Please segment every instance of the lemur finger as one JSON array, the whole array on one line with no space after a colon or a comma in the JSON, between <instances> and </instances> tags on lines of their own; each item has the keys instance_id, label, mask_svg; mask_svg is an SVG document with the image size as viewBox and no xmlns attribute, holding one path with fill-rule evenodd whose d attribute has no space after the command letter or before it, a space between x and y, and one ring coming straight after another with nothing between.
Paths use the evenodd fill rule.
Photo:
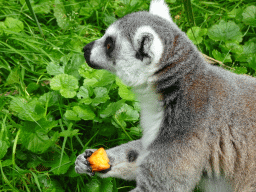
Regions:
<instances>
[{"instance_id":1,"label":"lemur finger","mask_svg":"<svg viewBox=\"0 0 256 192\"><path fill-rule=\"evenodd\" d=\"M86 150L83 154L86 159L92 155L93 153L93 151L91 150Z\"/></svg>"},{"instance_id":2,"label":"lemur finger","mask_svg":"<svg viewBox=\"0 0 256 192\"><path fill-rule=\"evenodd\" d=\"M84 154L82 154L78 156L75 162L75 168L76 172L81 174L84 173L88 174L92 176L93 176L92 171L92 169L89 163L84 156Z\"/></svg>"}]
</instances>

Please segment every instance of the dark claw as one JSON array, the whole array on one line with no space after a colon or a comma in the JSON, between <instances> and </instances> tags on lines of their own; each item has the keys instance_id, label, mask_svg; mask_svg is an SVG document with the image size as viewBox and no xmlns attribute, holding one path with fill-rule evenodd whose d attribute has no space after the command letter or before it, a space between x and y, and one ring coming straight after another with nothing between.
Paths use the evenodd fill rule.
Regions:
<instances>
[{"instance_id":1,"label":"dark claw","mask_svg":"<svg viewBox=\"0 0 256 192\"><path fill-rule=\"evenodd\" d=\"M91 151L85 151L84 157L87 159L87 158L91 156L93 152Z\"/></svg>"},{"instance_id":2,"label":"dark claw","mask_svg":"<svg viewBox=\"0 0 256 192\"><path fill-rule=\"evenodd\" d=\"M88 166L87 169L88 172L92 172L92 167L90 166Z\"/></svg>"},{"instance_id":3,"label":"dark claw","mask_svg":"<svg viewBox=\"0 0 256 192\"><path fill-rule=\"evenodd\" d=\"M88 160L87 160L83 163L88 166L90 165L90 164Z\"/></svg>"}]
</instances>

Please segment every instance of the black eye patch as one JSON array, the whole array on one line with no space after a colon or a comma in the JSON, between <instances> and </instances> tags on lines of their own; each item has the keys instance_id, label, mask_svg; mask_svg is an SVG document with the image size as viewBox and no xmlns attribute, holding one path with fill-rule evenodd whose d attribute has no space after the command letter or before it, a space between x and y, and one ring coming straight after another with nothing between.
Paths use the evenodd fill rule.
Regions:
<instances>
[{"instance_id":1,"label":"black eye patch","mask_svg":"<svg viewBox=\"0 0 256 192\"><path fill-rule=\"evenodd\" d=\"M146 41L148 37L147 36L143 37L143 38L141 42L140 48L139 49L136 53L135 57L140 60L141 60L142 62L144 57L148 57L150 56L146 53L145 52L144 48L145 44L145 40Z\"/></svg>"},{"instance_id":2,"label":"black eye patch","mask_svg":"<svg viewBox=\"0 0 256 192\"><path fill-rule=\"evenodd\" d=\"M113 50L114 50L115 46L114 39L113 38L109 36L109 37L106 38L104 45L106 52L107 56L109 56L110 57Z\"/></svg>"},{"instance_id":3,"label":"black eye patch","mask_svg":"<svg viewBox=\"0 0 256 192\"><path fill-rule=\"evenodd\" d=\"M127 156L128 162L133 162L137 159L138 155L138 153L136 151L132 150L128 152Z\"/></svg>"}]
</instances>

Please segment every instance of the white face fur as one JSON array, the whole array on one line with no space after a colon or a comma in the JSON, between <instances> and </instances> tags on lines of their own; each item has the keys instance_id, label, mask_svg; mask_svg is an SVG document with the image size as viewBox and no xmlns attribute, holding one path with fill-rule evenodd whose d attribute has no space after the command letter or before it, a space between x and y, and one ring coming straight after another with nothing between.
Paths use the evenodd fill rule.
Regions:
<instances>
[{"instance_id":1,"label":"white face fur","mask_svg":"<svg viewBox=\"0 0 256 192\"><path fill-rule=\"evenodd\" d=\"M120 54L117 59L116 66L116 75L123 80L123 82L129 86L133 86L133 87L141 85L146 83L150 83L151 77L155 73L157 69L156 65L160 59L163 51L163 47L160 40L158 36L151 27L147 26L143 26L138 29L135 34L132 46L127 40L123 39ZM141 36L148 33L152 34L153 40L148 46L148 55L151 57L146 57L142 60L135 58L136 50L141 49L140 48L140 42Z\"/></svg>"},{"instance_id":2,"label":"white face fur","mask_svg":"<svg viewBox=\"0 0 256 192\"><path fill-rule=\"evenodd\" d=\"M89 62L86 58L88 64L92 63L91 66L106 69L117 75L126 85L134 87L139 86L145 84L150 84L154 79L153 75L157 70L157 65L162 55L164 49L161 41L158 35L151 26L145 25L138 27L130 41L122 34L118 28L118 22L111 25L106 31L103 37L95 41L90 51ZM157 15L171 22L172 22L169 13L167 5L161 0L156 0L151 2L150 13ZM136 57L136 54L141 51L144 57Z\"/></svg>"},{"instance_id":3,"label":"white face fur","mask_svg":"<svg viewBox=\"0 0 256 192\"><path fill-rule=\"evenodd\" d=\"M143 26L139 28L136 32L132 44L126 38L121 36L116 27L112 24L107 30L104 36L100 39L96 40L92 50L91 49L90 61L101 67L110 71L116 74L126 84L133 87L144 84L149 82L151 77L157 69L156 65L160 59L163 51L163 47L161 42L158 36L153 29L149 26ZM141 60L135 57L136 53L140 48L141 44L140 40L142 37L142 35L146 35L150 34L152 38L152 42L148 43L147 52L150 57L146 57ZM116 50L113 55L114 59L108 58L102 45L107 37L114 37L115 41L114 49ZM104 48L107 49L107 47Z\"/></svg>"}]
</instances>

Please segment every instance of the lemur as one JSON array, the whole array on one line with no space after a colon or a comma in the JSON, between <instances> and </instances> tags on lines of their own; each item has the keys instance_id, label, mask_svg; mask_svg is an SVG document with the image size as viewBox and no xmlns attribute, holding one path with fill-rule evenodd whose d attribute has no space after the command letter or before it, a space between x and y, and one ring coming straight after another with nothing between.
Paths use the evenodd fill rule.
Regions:
<instances>
[{"instance_id":1,"label":"lemur","mask_svg":"<svg viewBox=\"0 0 256 192\"><path fill-rule=\"evenodd\" d=\"M107 170L97 174L101 177L114 177L129 180L136 180L136 188L131 192L157 192L161 191L186 192L193 190L202 177L206 178L210 181L220 181L224 183L219 191L256 191L256 90L256 81L253 77L235 74L219 67L208 64L196 47L171 19L168 7L163 0L152 0L149 12L142 11L129 14L113 23L106 31L103 37L86 45L83 50L85 59L89 66L96 69L105 69L117 75L127 85L132 87L141 106L141 116L140 123L143 130L143 135L141 139L137 140L106 150L111 167ZM89 149L77 157L75 164L76 173L94 175L87 159L96 149Z\"/></svg>"}]
</instances>

